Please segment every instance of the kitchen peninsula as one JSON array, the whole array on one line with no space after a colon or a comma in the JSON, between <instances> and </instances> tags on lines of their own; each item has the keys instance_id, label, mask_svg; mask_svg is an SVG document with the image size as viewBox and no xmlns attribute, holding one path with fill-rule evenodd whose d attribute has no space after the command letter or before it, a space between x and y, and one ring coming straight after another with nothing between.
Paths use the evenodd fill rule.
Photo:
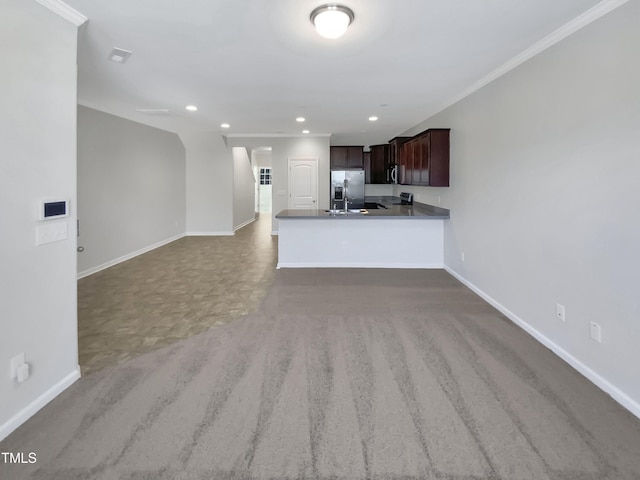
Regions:
<instances>
[{"instance_id":1,"label":"kitchen peninsula","mask_svg":"<svg viewBox=\"0 0 640 480\"><path fill-rule=\"evenodd\" d=\"M317 267L370 268L443 268L443 241L444 221L449 218L449 210L425 204L416 203L412 205L390 205L377 209L363 209L352 212L321 210L284 210L277 214L278 224L278 268L313 268Z\"/></svg>"}]
</instances>

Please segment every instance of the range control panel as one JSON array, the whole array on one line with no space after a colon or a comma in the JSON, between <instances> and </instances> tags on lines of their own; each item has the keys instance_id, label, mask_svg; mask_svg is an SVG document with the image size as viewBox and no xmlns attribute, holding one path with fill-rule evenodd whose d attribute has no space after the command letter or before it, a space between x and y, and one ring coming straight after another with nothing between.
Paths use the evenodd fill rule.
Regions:
<instances>
[{"instance_id":1,"label":"range control panel","mask_svg":"<svg viewBox=\"0 0 640 480\"><path fill-rule=\"evenodd\" d=\"M401 193L400 194L401 204L408 205L412 205L413 203L413 193L403 192Z\"/></svg>"}]
</instances>

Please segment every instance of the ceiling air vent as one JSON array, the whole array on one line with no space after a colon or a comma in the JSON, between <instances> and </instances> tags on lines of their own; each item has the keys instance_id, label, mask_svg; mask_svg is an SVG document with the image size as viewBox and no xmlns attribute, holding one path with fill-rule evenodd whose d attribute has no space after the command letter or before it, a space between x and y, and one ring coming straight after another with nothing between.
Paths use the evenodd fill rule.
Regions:
<instances>
[{"instance_id":1,"label":"ceiling air vent","mask_svg":"<svg viewBox=\"0 0 640 480\"><path fill-rule=\"evenodd\" d=\"M131 51L126 50L118 48L113 48L107 58L112 61L123 64L127 62L132 53Z\"/></svg>"}]
</instances>

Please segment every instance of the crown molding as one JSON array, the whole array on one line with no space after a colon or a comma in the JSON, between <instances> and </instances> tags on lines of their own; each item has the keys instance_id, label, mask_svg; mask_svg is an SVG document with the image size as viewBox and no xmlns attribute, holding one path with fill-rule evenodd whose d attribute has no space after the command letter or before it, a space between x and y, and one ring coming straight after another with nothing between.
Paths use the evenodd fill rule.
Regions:
<instances>
[{"instance_id":1,"label":"crown molding","mask_svg":"<svg viewBox=\"0 0 640 480\"><path fill-rule=\"evenodd\" d=\"M542 39L484 77L479 80L461 93L438 107L431 116L436 114L461 100L512 70L518 66L598 19L628 2L630 0L604 0Z\"/></svg>"},{"instance_id":2,"label":"crown molding","mask_svg":"<svg viewBox=\"0 0 640 480\"><path fill-rule=\"evenodd\" d=\"M87 17L60 0L35 0L40 4L49 9L58 15L74 24L78 27L82 26L88 19Z\"/></svg>"},{"instance_id":3,"label":"crown molding","mask_svg":"<svg viewBox=\"0 0 640 480\"><path fill-rule=\"evenodd\" d=\"M333 134L328 133L308 134L271 134L227 134L222 136L232 138L249 138L253 137L258 138L294 138L301 137L299 138L308 137L329 137Z\"/></svg>"}]
</instances>

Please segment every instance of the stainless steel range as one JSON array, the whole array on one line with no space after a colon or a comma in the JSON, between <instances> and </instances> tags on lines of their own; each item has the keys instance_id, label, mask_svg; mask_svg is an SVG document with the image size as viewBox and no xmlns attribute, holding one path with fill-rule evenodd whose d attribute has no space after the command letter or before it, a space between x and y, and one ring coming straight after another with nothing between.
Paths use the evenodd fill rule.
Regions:
<instances>
[{"instance_id":1,"label":"stainless steel range","mask_svg":"<svg viewBox=\"0 0 640 480\"><path fill-rule=\"evenodd\" d=\"M413 205L413 193L403 192L401 193L400 194L401 204L406 205Z\"/></svg>"}]
</instances>

